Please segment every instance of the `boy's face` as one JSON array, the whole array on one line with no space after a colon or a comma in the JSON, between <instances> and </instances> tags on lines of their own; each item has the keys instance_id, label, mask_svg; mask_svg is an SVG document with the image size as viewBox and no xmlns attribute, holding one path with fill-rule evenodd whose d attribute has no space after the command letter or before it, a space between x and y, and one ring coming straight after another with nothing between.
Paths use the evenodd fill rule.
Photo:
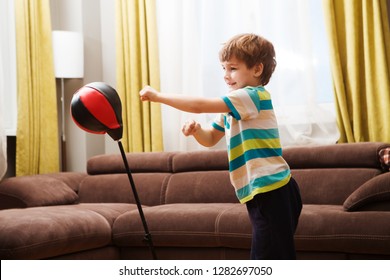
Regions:
<instances>
[{"instance_id":1,"label":"boy's face","mask_svg":"<svg viewBox=\"0 0 390 280\"><path fill-rule=\"evenodd\" d=\"M244 62L237 59L233 56L227 61L221 63L225 74L224 79L231 91L249 86L260 86L260 78L263 68L262 64L256 65L252 68L248 68Z\"/></svg>"}]
</instances>

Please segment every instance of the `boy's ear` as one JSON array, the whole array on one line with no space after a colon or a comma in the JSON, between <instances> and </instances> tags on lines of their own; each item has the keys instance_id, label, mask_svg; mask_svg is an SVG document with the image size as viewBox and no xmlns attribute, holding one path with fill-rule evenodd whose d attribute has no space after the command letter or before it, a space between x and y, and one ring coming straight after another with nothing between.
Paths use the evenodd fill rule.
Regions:
<instances>
[{"instance_id":1,"label":"boy's ear","mask_svg":"<svg viewBox=\"0 0 390 280\"><path fill-rule=\"evenodd\" d=\"M262 63L255 65L254 68L255 66L254 71L255 69L254 76L257 78L259 78L261 75L263 71L263 69L264 67Z\"/></svg>"}]
</instances>

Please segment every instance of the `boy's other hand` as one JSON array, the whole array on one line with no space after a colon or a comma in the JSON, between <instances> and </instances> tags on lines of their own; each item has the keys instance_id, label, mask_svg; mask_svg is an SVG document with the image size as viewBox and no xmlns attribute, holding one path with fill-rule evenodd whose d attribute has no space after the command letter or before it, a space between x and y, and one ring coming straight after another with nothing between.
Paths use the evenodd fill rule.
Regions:
<instances>
[{"instance_id":1,"label":"boy's other hand","mask_svg":"<svg viewBox=\"0 0 390 280\"><path fill-rule=\"evenodd\" d=\"M186 136L194 135L201 127L200 124L193 120L190 120L185 123L182 128L182 133Z\"/></svg>"},{"instance_id":2,"label":"boy's other hand","mask_svg":"<svg viewBox=\"0 0 390 280\"><path fill-rule=\"evenodd\" d=\"M145 86L139 93L141 101L155 101L156 98L159 92L153 88L149 86Z\"/></svg>"}]
</instances>

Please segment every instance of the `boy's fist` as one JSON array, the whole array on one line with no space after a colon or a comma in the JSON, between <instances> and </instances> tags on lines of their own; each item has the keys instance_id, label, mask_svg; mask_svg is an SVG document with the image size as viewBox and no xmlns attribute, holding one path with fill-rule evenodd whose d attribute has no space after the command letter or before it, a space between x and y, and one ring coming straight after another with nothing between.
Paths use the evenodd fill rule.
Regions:
<instances>
[{"instance_id":1,"label":"boy's fist","mask_svg":"<svg viewBox=\"0 0 390 280\"><path fill-rule=\"evenodd\" d=\"M190 120L185 123L182 128L182 133L186 136L194 135L201 127L199 123L195 122L194 120Z\"/></svg>"},{"instance_id":2,"label":"boy's fist","mask_svg":"<svg viewBox=\"0 0 390 280\"><path fill-rule=\"evenodd\" d=\"M153 88L149 86L145 86L139 93L141 101L154 101L158 93L158 91Z\"/></svg>"}]
</instances>

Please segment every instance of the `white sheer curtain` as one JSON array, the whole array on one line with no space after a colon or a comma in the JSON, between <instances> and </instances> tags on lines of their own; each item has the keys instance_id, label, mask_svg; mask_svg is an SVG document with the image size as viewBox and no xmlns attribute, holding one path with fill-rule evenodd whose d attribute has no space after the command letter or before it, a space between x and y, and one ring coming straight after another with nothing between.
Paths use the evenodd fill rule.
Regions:
<instances>
[{"instance_id":1,"label":"white sheer curtain","mask_svg":"<svg viewBox=\"0 0 390 280\"><path fill-rule=\"evenodd\" d=\"M276 52L277 68L267 88L271 93L280 128L281 138L283 146L324 144L335 143L339 138L333 105L333 95L326 37L321 8L321 1L299 0L286 1L282 0L167 0L157 0L157 13L160 56L161 90L165 92L171 92L205 96L221 96L228 90L223 80L223 74L218 57L218 52L224 42L235 34L249 32L259 34L273 42ZM183 113L163 105L164 150L190 150L203 149L190 137L185 137L180 133L182 124L188 119L195 119L206 126L214 119L215 115L198 115ZM223 141L215 148L225 148Z\"/></svg>"}]
</instances>

